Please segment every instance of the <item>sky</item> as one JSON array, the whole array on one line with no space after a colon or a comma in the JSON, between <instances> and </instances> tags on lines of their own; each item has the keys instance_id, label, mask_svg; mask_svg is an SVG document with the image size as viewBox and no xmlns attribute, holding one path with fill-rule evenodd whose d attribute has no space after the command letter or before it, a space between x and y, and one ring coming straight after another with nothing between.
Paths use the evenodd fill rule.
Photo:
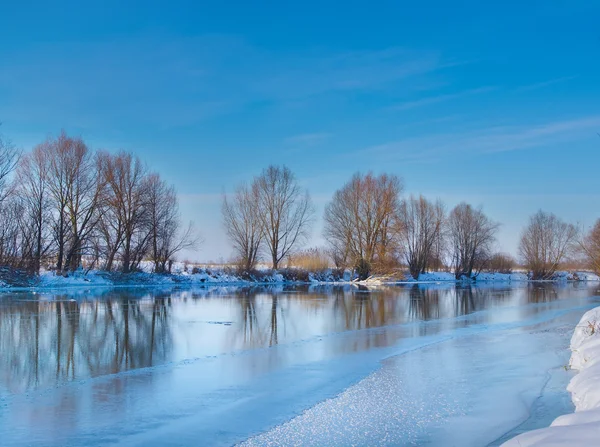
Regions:
<instances>
[{"instance_id":1,"label":"sky","mask_svg":"<svg viewBox=\"0 0 600 447\"><path fill-rule=\"evenodd\" d=\"M183 219L192 221L204 240L198 251L185 253L186 258L202 262L228 260L233 253L221 225L220 198L241 182L249 182L269 164L286 164L309 191L317 209L308 246L324 246L322 212L332 194L356 172L393 173L404 179L404 195L419 194L444 200L448 209L462 201L483 206L484 212L501 224L497 249L517 255L519 234L531 214L541 208L586 228L600 217L600 25L600 3L592 1L447 1L443 0L354 2L211 1L127 2L108 0L101 2L10 2L2 5L0 15L0 117L2 133L25 151L63 129L82 138L94 149L133 151L177 188Z\"/></svg>"}]
</instances>

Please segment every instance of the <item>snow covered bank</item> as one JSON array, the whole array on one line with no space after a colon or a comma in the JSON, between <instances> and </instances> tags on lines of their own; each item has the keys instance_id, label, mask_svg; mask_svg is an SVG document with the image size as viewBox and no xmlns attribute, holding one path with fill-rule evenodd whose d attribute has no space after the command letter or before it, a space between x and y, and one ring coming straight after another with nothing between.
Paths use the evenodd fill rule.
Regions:
<instances>
[{"instance_id":1,"label":"snow covered bank","mask_svg":"<svg viewBox=\"0 0 600 447\"><path fill-rule=\"evenodd\" d=\"M76 287L153 286L233 285L290 284L356 284L368 286L419 283L456 283L462 281L457 281L453 273L445 272L422 273L416 281L408 273L400 271L389 275L374 275L363 281L357 281L351 270L329 269L314 271L292 268L274 271L266 268L247 273L241 273L232 268L220 266L210 267L191 266L177 261L173 266L172 274L160 274L152 273L152 263L142 263L140 272L126 274L97 270L85 271L81 270L64 276L58 275L51 271L44 271L37 277L24 272L6 267L0 268L0 290L11 289L54 289ZM481 272L472 281L478 283L509 283L529 281L527 273L517 272L509 274ZM600 281L597 275L587 272L559 272L553 281Z\"/></svg>"},{"instance_id":2,"label":"snow covered bank","mask_svg":"<svg viewBox=\"0 0 600 447\"><path fill-rule=\"evenodd\" d=\"M573 334L570 347L572 352L570 360L570 367L580 372L570 382L567 388L571 393L573 402L575 406L575 413L558 417L548 428L532 431L518 436L502 445L509 447L514 446L524 447L589 446L600 444L600 306L589 311L582 317Z\"/></svg>"},{"instance_id":3,"label":"snow covered bank","mask_svg":"<svg viewBox=\"0 0 600 447\"><path fill-rule=\"evenodd\" d=\"M508 273L491 273L483 272L476 275L475 281L482 282L507 282L528 281L527 274L519 272L507 274ZM421 282L456 281L455 275L453 273L445 272L434 272L430 273L423 273L419 275L418 281Z\"/></svg>"},{"instance_id":4,"label":"snow covered bank","mask_svg":"<svg viewBox=\"0 0 600 447\"><path fill-rule=\"evenodd\" d=\"M473 281L480 282L519 282L531 280L526 272L500 273L482 272L473 277ZM556 273L550 281L600 281L600 277L594 273L578 271L574 272L561 271ZM429 273L423 273L419 275L418 282L427 282L456 281L455 274L448 272L433 272Z\"/></svg>"}]
</instances>

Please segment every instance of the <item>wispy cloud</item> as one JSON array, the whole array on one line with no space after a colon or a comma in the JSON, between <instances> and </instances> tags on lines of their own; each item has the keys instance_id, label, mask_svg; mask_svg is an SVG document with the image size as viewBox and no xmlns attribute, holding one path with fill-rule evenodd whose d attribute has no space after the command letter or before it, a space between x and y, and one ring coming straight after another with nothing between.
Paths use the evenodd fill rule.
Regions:
<instances>
[{"instance_id":1,"label":"wispy cloud","mask_svg":"<svg viewBox=\"0 0 600 447\"><path fill-rule=\"evenodd\" d=\"M399 48L358 51L348 51L340 53L317 54L298 56L266 54L263 67L269 70L250 80L253 92L263 98L270 98L280 100L291 100L309 97L325 93L360 90L377 89L389 84L437 71L447 66L438 53L432 52L420 52Z\"/></svg>"},{"instance_id":2,"label":"wispy cloud","mask_svg":"<svg viewBox=\"0 0 600 447\"><path fill-rule=\"evenodd\" d=\"M292 145L297 146L297 145L310 146L320 143L329 138L331 134L324 132L319 132L317 133L308 133L296 135L289 137L284 139L284 143L288 145Z\"/></svg>"},{"instance_id":3,"label":"wispy cloud","mask_svg":"<svg viewBox=\"0 0 600 447\"><path fill-rule=\"evenodd\" d=\"M579 76L570 76L557 78L528 85L523 86L516 89L516 91L527 91L534 90L542 88L559 83L565 82L571 80L575 79Z\"/></svg>"},{"instance_id":4,"label":"wispy cloud","mask_svg":"<svg viewBox=\"0 0 600 447\"><path fill-rule=\"evenodd\" d=\"M336 52L319 50L304 50L296 52L281 52L253 45L238 37L221 34L186 38L170 36L153 37L141 36L102 42L52 42L39 45L26 52L2 55L12 63L0 70L0 82L11 94L2 102L3 119L32 123L40 122L49 127L78 125L83 128L101 127L106 128L135 125L168 128L192 125L209 118L241 110L254 104L279 104L316 98L321 99L323 94L388 88L410 88L410 82L426 82L426 76L449 66L439 53L396 48Z\"/></svg>"},{"instance_id":5,"label":"wispy cloud","mask_svg":"<svg viewBox=\"0 0 600 447\"><path fill-rule=\"evenodd\" d=\"M551 122L543 124L524 126L493 126L463 133L453 133L411 138L369 147L360 151L364 155L410 162L428 162L448 156L461 156L510 151L521 150L559 143L565 143L578 140L594 134L596 129L600 128L600 115L578 118L577 119Z\"/></svg>"},{"instance_id":6,"label":"wispy cloud","mask_svg":"<svg viewBox=\"0 0 600 447\"><path fill-rule=\"evenodd\" d=\"M414 108L426 106L459 98L469 96L480 94L492 91L497 88L492 86L487 86L455 93L423 98L418 100L402 103L391 107L390 109L400 111L413 109Z\"/></svg>"}]
</instances>

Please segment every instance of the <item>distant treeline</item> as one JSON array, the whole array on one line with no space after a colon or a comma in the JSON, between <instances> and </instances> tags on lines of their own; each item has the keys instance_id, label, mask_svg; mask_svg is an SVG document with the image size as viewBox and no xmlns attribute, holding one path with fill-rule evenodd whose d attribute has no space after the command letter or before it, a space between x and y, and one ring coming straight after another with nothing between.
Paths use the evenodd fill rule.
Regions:
<instances>
[{"instance_id":1,"label":"distant treeline","mask_svg":"<svg viewBox=\"0 0 600 447\"><path fill-rule=\"evenodd\" d=\"M327 243L327 250L302 250L308 239L315 212L308 191L300 186L295 175L286 166L268 166L248 184L240 184L230 196L223 194L222 211L223 223L235 252L235 262L242 271L249 272L265 257L276 270L285 261L311 269L322 268L330 263L341 269L351 268L363 279L374 273L389 273L406 266L414 278L430 270L452 270L457 278L474 276L483 270L510 272L518 261L494 249L499 224L486 216L482 209L462 202L448 212L441 201L431 201L422 196L404 197L402 180L394 174L355 174L333 196L324 211L324 233ZM0 264L38 273L43 266L63 274L83 267L128 272L138 270L142 261L151 260L156 273L168 272L176 254L197 244L192 225L182 225L175 189L150 170L142 160L127 151L114 154L90 149L82 139L62 132L57 138L49 138L25 154L0 135ZM538 211L522 232L519 248L520 261L535 279L549 279L567 258L578 255L595 271L600 271L600 221L587 233L549 213Z\"/></svg>"},{"instance_id":2,"label":"distant treeline","mask_svg":"<svg viewBox=\"0 0 600 447\"><path fill-rule=\"evenodd\" d=\"M166 272L175 254L184 248L193 246L195 242L191 226L183 227L180 218L176 191L132 153L122 152L115 155L90 149L81 138L70 137L63 131L58 137L48 139L35 147L31 152L23 153L7 140L0 137L0 265L7 265L37 273L42 266L49 266L62 274L81 268L85 259L86 267L127 272L136 270L144 258L152 261L156 272Z\"/></svg>"},{"instance_id":3,"label":"distant treeline","mask_svg":"<svg viewBox=\"0 0 600 447\"><path fill-rule=\"evenodd\" d=\"M254 269L261 253L265 252L276 270L284 258L309 268L323 267L330 258L337 268L351 268L363 279L374 273L389 273L406 265L414 278L430 270L452 270L457 278L476 276L482 270L510 273L517 263L512 257L494 250L499 224L485 215L482 209L462 202L448 212L441 201L431 201L422 196L402 197L403 187L400 177L392 174L354 174L348 182L335 192L324 213L324 235L328 245L326 253L318 249L298 251L306 241L314 213L308 191L300 187L293 173L287 167L269 166L249 184L240 184L231 196L223 196L222 212L225 227L235 251L240 268L247 271ZM540 211L531 217L521 235L519 251L523 267L530 271L534 279L550 279L564 260L573 255L581 255L595 272L600 269L600 220L588 234L581 234L574 225L564 222L553 214Z\"/></svg>"}]
</instances>

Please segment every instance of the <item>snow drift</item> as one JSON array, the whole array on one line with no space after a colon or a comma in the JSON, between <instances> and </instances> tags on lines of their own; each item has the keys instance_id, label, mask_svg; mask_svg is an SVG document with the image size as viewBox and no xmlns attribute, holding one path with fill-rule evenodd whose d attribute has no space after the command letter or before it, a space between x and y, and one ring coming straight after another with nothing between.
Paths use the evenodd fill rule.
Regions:
<instances>
[{"instance_id":1,"label":"snow drift","mask_svg":"<svg viewBox=\"0 0 600 447\"><path fill-rule=\"evenodd\" d=\"M515 447L591 446L600 444L600 306L584 314L576 328L572 337L570 345L572 353L570 360L570 367L580 372L570 382L567 388L571 393L573 402L575 406L575 413L561 416L554 420L550 427L525 433L512 439L502 446Z\"/></svg>"}]
</instances>

